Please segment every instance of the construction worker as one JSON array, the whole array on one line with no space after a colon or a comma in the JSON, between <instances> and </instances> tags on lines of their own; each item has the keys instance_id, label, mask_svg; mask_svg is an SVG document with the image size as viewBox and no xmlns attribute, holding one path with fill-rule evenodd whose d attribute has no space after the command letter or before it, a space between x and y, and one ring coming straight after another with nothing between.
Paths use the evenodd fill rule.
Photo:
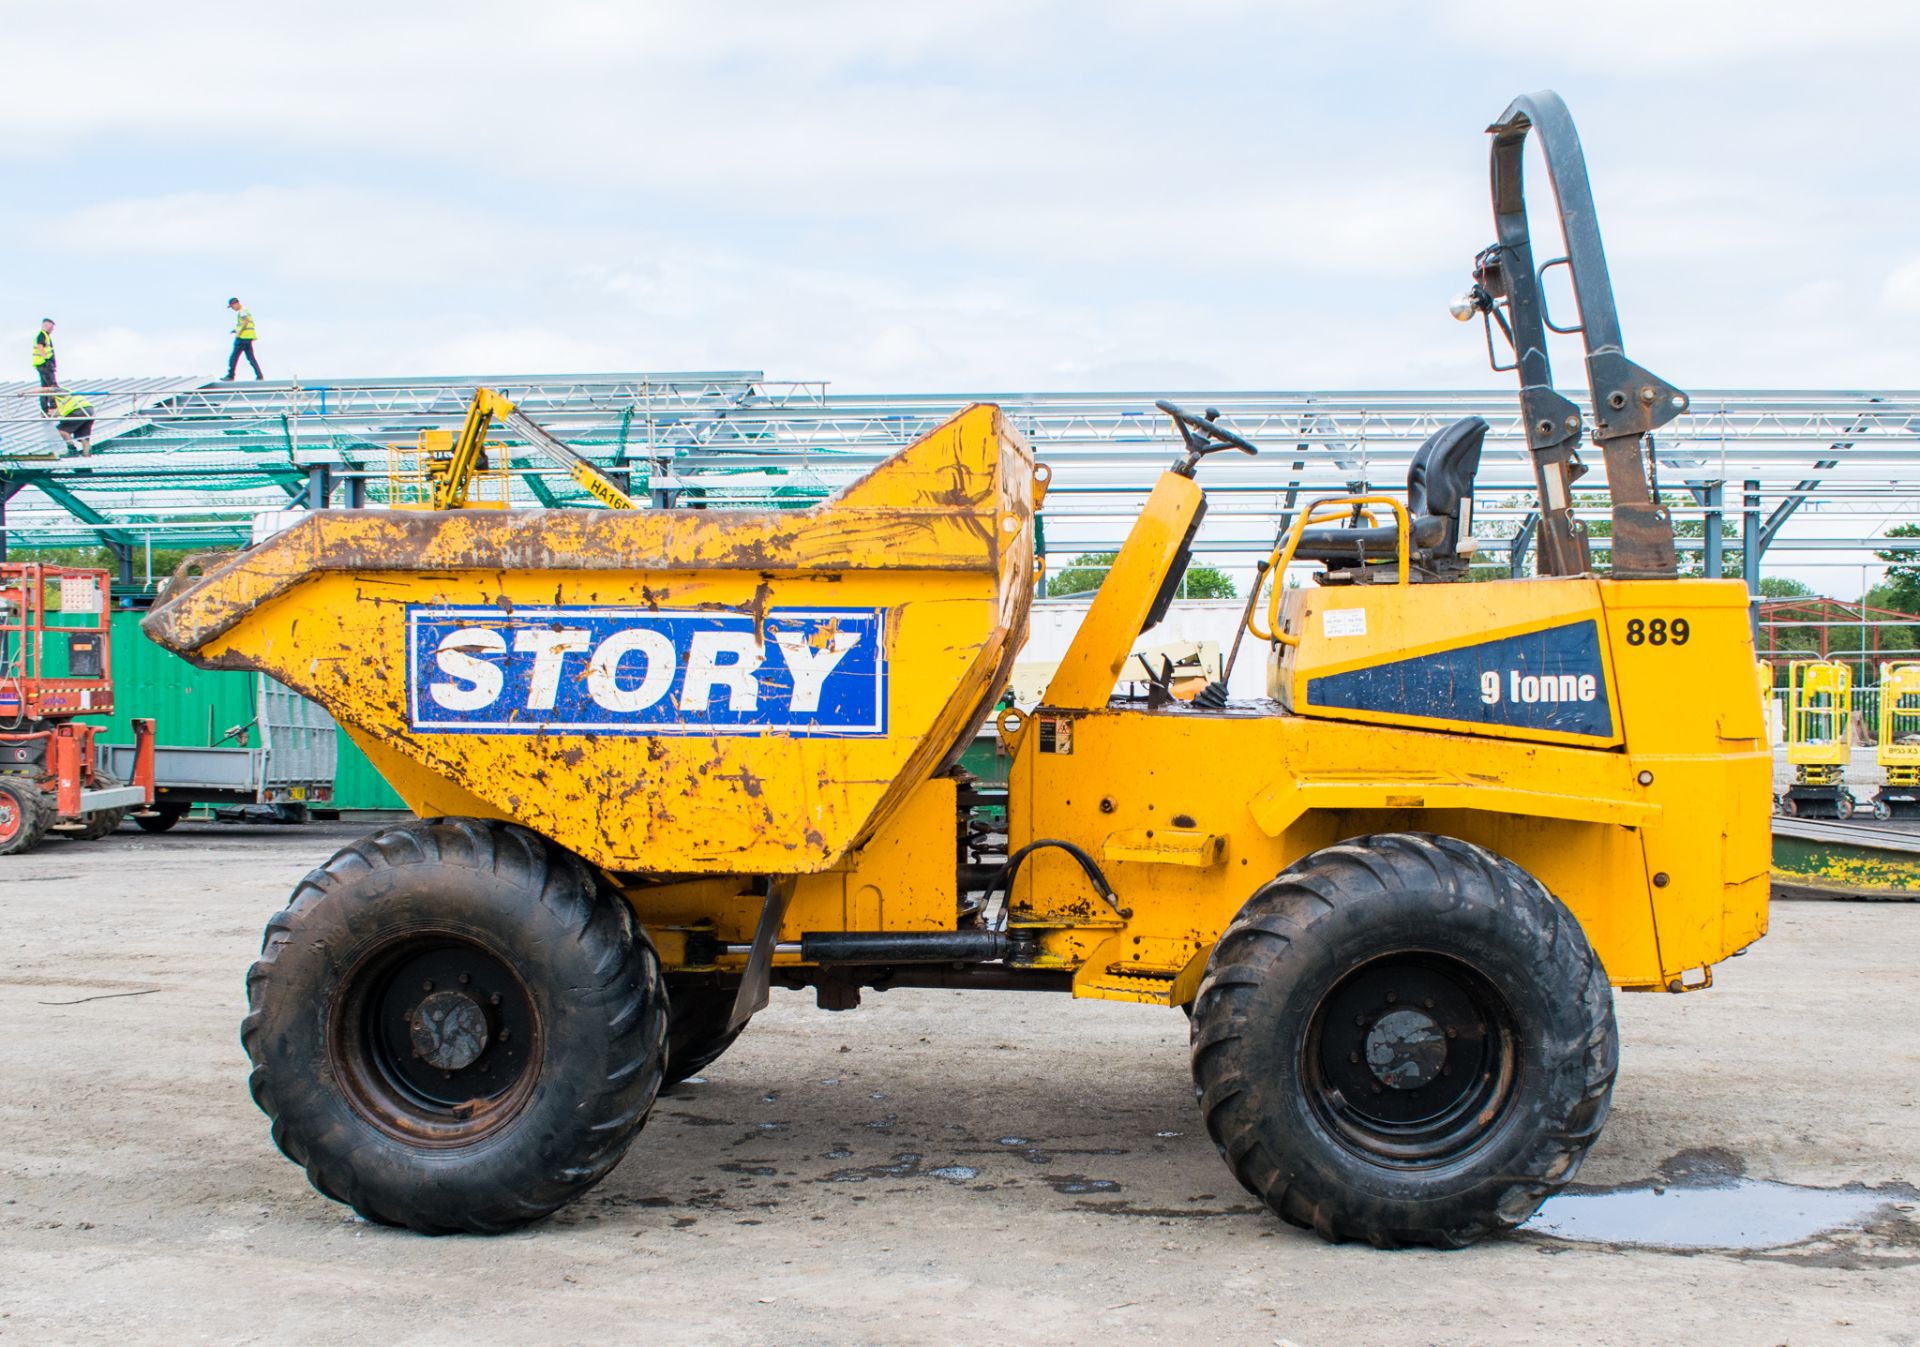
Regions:
<instances>
[{"instance_id":1,"label":"construction worker","mask_svg":"<svg viewBox=\"0 0 1920 1347\"><path fill-rule=\"evenodd\" d=\"M227 307L235 313L234 342L225 379L229 381L234 378L238 362L243 355L251 366L258 381L264 377L253 351L253 344L257 334L253 317L237 297L229 299Z\"/></svg>"},{"instance_id":2,"label":"construction worker","mask_svg":"<svg viewBox=\"0 0 1920 1347\"><path fill-rule=\"evenodd\" d=\"M77 393L68 393L60 399L57 408L57 431L70 448L76 448L82 456L90 456L90 443L94 422L90 400Z\"/></svg>"},{"instance_id":3,"label":"construction worker","mask_svg":"<svg viewBox=\"0 0 1920 1347\"><path fill-rule=\"evenodd\" d=\"M56 356L52 336L55 324L51 318L44 318L34 340L32 348L32 363L43 387L53 388L57 386ZM56 409L57 399L52 396L43 396L40 400L42 415L53 415Z\"/></svg>"}]
</instances>

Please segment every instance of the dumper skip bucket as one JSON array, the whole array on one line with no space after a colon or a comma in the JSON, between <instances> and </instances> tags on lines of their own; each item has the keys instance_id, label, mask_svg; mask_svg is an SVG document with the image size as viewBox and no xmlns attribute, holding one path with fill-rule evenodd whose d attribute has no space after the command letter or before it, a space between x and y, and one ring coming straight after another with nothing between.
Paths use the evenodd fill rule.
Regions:
<instances>
[{"instance_id":1,"label":"dumper skip bucket","mask_svg":"<svg viewBox=\"0 0 1920 1347\"><path fill-rule=\"evenodd\" d=\"M417 813L512 819L611 870L681 874L805 874L835 867L921 782L954 758L988 713L1024 637L1033 573L1034 469L1030 449L992 405L969 408L810 510L320 511L191 581L182 581L143 623L152 639L203 667L261 670L328 709Z\"/></svg>"}]
</instances>

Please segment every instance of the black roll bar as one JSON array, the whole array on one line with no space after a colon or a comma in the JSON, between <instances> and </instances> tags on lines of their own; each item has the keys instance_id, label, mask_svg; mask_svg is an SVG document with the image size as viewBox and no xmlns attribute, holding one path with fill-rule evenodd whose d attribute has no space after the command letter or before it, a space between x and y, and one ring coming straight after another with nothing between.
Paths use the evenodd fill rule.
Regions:
<instances>
[{"instance_id":1,"label":"black roll bar","mask_svg":"<svg viewBox=\"0 0 1920 1347\"><path fill-rule=\"evenodd\" d=\"M1476 300L1484 318L1499 321L1513 347L1515 365L1521 386L1521 405L1540 498L1539 573L1570 576L1591 570L1586 531L1571 511L1570 487L1586 470L1578 455L1583 423L1577 406L1553 389L1546 332L1577 333L1582 340L1595 422L1591 432L1605 462L1612 509L1612 573L1622 578L1673 578L1677 573L1672 521L1657 499L1651 433L1687 408L1685 393L1627 359L1583 153L1571 116L1557 93L1543 91L1516 98L1492 127L1491 187L1498 242L1481 253L1475 263ZM1535 264L1525 209L1522 154L1529 132L1535 132L1545 160L1567 249L1566 256ZM1568 269L1579 313L1577 327L1555 325L1545 307L1543 277L1548 268L1564 265Z\"/></svg>"}]
</instances>

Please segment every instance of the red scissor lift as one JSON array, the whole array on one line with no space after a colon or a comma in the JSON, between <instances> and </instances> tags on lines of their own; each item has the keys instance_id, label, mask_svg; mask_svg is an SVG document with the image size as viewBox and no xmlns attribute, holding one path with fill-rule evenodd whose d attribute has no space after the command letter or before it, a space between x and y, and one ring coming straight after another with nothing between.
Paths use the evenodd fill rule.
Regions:
<instances>
[{"instance_id":1,"label":"red scissor lift","mask_svg":"<svg viewBox=\"0 0 1920 1347\"><path fill-rule=\"evenodd\" d=\"M29 850L51 829L77 840L91 840L115 831L128 810L152 804L154 721L134 719L135 755L131 782L121 782L98 768L94 739L98 728L77 718L112 713L110 574L105 570L0 561L0 856Z\"/></svg>"}]
</instances>

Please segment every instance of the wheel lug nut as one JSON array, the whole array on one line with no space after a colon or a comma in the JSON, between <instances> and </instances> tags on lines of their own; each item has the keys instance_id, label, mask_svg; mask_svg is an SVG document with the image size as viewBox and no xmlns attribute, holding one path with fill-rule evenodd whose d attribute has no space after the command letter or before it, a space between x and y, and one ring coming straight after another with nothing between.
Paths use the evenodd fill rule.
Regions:
<instances>
[{"instance_id":1,"label":"wheel lug nut","mask_svg":"<svg viewBox=\"0 0 1920 1347\"><path fill-rule=\"evenodd\" d=\"M1362 1015L1355 1015L1355 1025L1363 1027L1366 1023L1366 1018Z\"/></svg>"},{"instance_id":2,"label":"wheel lug nut","mask_svg":"<svg viewBox=\"0 0 1920 1347\"><path fill-rule=\"evenodd\" d=\"M510 1037L510 1030L503 1028L497 1036L497 1041L504 1042Z\"/></svg>"},{"instance_id":3,"label":"wheel lug nut","mask_svg":"<svg viewBox=\"0 0 1920 1347\"><path fill-rule=\"evenodd\" d=\"M1425 1008L1430 1009L1434 1008L1435 1004L1434 998L1429 997L1424 999L1423 1004Z\"/></svg>"},{"instance_id":4,"label":"wheel lug nut","mask_svg":"<svg viewBox=\"0 0 1920 1347\"><path fill-rule=\"evenodd\" d=\"M1396 1003L1398 999L1397 993L1393 992L1387 992L1385 1000L1390 1004Z\"/></svg>"},{"instance_id":5,"label":"wheel lug nut","mask_svg":"<svg viewBox=\"0 0 1920 1347\"><path fill-rule=\"evenodd\" d=\"M1353 1064L1359 1064L1361 1059L1359 1052L1351 1052L1349 1055L1349 1062Z\"/></svg>"},{"instance_id":6,"label":"wheel lug nut","mask_svg":"<svg viewBox=\"0 0 1920 1347\"><path fill-rule=\"evenodd\" d=\"M1372 1092L1377 1095L1384 1093L1384 1087L1377 1084L1372 1087Z\"/></svg>"},{"instance_id":7,"label":"wheel lug nut","mask_svg":"<svg viewBox=\"0 0 1920 1347\"><path fill-rule=\"evenodd\" d=\"M434 990L434 984L432 980L425 980L422 985L422 990L426 992L430 992Z\"/></svg>"},{"instance_id":8,"label":"wheel lug nut","mask_svg":"<svg viewBox=\"0 0 1920 1347\"><path fill-rule=\"evenodd\" d=\"M1446 1038L1450 1040L1457 1039L1458 1035L1458 1030L1454 1028L1450 1027L1445 1032Z\"/></svg>"},{"instance_id":9,"label":"wheel lug nut","mask_svg":"<svg viewBox=\"0 0 1920 1347\"><path fill-rule=\"evenodd\" d=\"M490 997L490 1004L497 1006L501 1003L501 995L498 993L493 993Z\"/></svg>"},{"instance_id":10,"label":"wheel lug nut","mask_svg":"<svg viewBox=\"0 0 1920 1347\"><path fill-rule=\"evenodd\" d=\"M466 985L470 983L471 979L469 974L463 972L459 976L458 980L461 985Z\"/></svg>"}]
</instances>

